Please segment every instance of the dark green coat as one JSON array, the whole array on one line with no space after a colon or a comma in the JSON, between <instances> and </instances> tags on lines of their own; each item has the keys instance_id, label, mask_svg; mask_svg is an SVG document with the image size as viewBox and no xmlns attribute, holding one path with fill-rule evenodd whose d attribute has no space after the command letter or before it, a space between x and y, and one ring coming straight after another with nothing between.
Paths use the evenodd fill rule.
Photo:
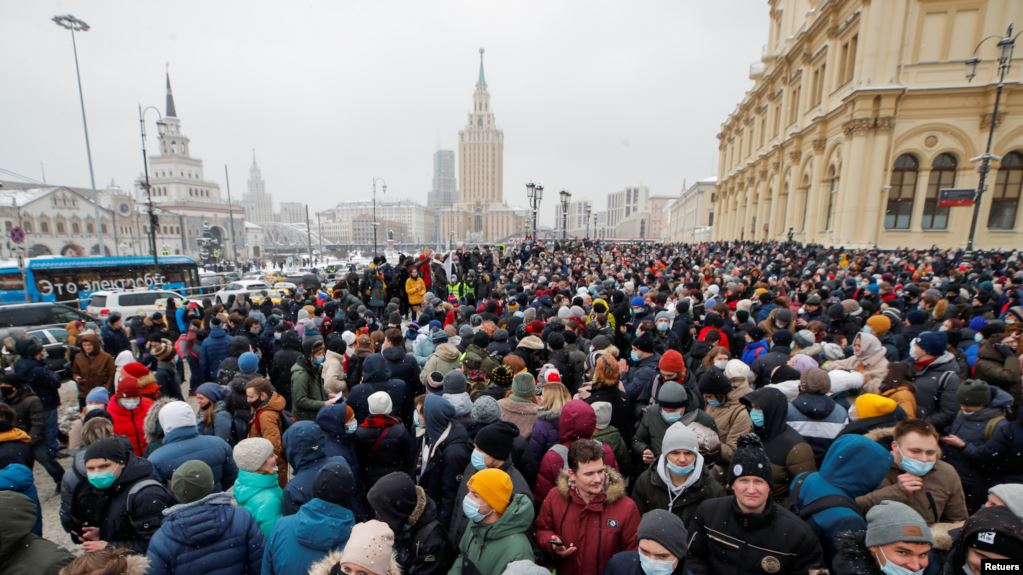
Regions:
<instances>
[{"instance_id":1,"label":"dark green coat","mask_svg":"<svg viewBox=\"0 0 1023 575\"><path fill-rule=\"evenodd\" d=\"M12 491L0 492L0 507L5 510L4 517L0 524L0 575L55 575L75 558L68 551L56 544L33 534L32 530L36 523L36 505L28 496Z\"/></svg>"}]
</instances>

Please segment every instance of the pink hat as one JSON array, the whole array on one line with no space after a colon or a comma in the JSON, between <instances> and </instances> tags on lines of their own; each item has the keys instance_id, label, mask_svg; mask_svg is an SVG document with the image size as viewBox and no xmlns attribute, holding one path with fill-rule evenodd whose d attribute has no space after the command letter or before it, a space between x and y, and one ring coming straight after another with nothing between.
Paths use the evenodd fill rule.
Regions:
<instances>
[{"instance_id":1,"label":"pink hat","mask_svg":"<svg viewBox=\"0 0 1023 575\"><path fill-rule=\"evenodd\" d=\"M354 525L338 564L352 563L368 571L374 575L391 575L392 557L394 538L394 534L387 524L377 520L372 520Z\"/></svg>"}]
</instances>

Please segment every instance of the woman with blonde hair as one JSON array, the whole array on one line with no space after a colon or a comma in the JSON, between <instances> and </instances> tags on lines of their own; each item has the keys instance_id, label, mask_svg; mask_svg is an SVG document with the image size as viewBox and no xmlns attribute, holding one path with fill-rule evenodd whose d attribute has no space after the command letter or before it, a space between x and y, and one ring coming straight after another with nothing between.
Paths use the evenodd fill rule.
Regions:
<instances>
[{"instance_id":1,"label":"woman with blonde hair","mask_svg":"<svg viewBox=\"0 0 1023 575\"><path fill-rule=\"evenodd\" d=\"M559 441L559 421L562 409L566 403L572 399L570 392L561 382L548 380L542 387L542 393L536 421L533 426L530 436L529 445L534 461L539 461L550 447Z\"/></svg>"}]
</instances>

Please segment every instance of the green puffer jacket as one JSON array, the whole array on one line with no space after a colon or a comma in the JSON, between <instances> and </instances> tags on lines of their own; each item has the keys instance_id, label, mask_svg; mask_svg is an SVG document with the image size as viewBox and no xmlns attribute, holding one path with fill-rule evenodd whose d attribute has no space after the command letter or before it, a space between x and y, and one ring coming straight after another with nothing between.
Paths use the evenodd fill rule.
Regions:
<instances>
[{"instance_id":1,"label":"green puffer jacket","mask_svg":"<svg viewBox=\"0 0 1023 575\"><path fill-rule=\"evenodd\" d=\"M5 510L3 521L0 521L0 575L55 575L74 558L68 551L56 544L33 534L32 530L36 523L36 505L28 496L12 491L0 492L0 508Z\"/></svg>"},{"instance_id":2,"label":"green puffer jacket","mask_svg":"<svg viewBox=\"0 0 1023 575\"><path fill-rule=\"evenodd\" d=\"M486 574L503 573L508 563L520 560L534 560L534 554L527 534L531 531L534 517L533 504L527 496L518 493L513 495L508 508L499 520L491 524L472 524L465 530L459 545L460 553L448 575L462 575L464 563L471 563L475 568L475 572L468 564L464 569L466 573L476 572Z\"/></svg>"},{"instance_id":3,"label":"green puffer jacket","mask_svg":"<svg viewBox=\"0 0 1023 575\"><path fill-rule=\"evenodd\" d=\"M233 486L233 494L238 505L244 508L253 516L265 538L269 539L277 519L281 518L282 491L278 484L278 474L262 474L243 470L239 470L237 478Z\"/></svg>"},{"instance_id":4,"label":"green puffer jacket","mask_svg":"<svg viewBox=\"0 0 1023 575\"><path fill-rule=\"evenodd\" d=\"M311 365L309 361L305 356L301 356L291 368L291 372L293 416L296 421L315 421L316 416L325 403L328 397L321 381L320 368Z\"/></svg>"}]
</instances>

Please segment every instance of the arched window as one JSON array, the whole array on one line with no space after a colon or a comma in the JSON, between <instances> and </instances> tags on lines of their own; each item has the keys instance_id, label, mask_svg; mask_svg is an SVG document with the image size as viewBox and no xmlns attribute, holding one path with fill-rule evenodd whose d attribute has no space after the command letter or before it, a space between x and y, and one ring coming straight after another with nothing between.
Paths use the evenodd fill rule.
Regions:
<instances>
[{"instance_id":1,"label":"arched window","mask_svg":"<svg viewBox=\"0 0 1023 575\"><path fill-rule=\"evenodd\" d=\"M77 235L81 233L80 227L80 223L74 222L72 224L72 233Z\"/></svg>"},{"instance_id":2,"label":"arched window","mask_svg":"<svg viewBox=\"0 0 1023 575\"><path fill-rule=\"evenodd\" d=\"M906 229L910 227L915 191L918 178L919 164L915 156L908 154L903 154L896 159L891 176L884 223L886 229Z\"/></svg>"},{"instance_id":3,"label":"arched window","mask_svg":"<svg viewBox=\"0 0 1023 575\"><path fill-rule=\"evenodd\" d=\"M86 230L88 234L93 234L95 231L95 227L93 222L90 221L86 223Z\"/></svg>"},{"instance_id":4,"label":"arched window","mask_svg":"<svg viewBox=\"0 0 1023 575\"><path fill-rule=\"evenodd\" d=\"M838 170L834 164L829 169L828 175L829 189L828 205L826 215L826 221L825 230L832 231L834 222L834 213L837 206L837 196L839 185L839 175Z\"/></svg>"},{"instance_id":5,"label":"arched window","mask_svg":"<svg viewBox=\"0 0 1023 575\"><path fill-rule=\"evenodd\" d=\"M45 221L41 221L40 224L40 232L46 234L50 233L49 232L49 223Z\"/></svg>"},{"instance_id":6,"label":"arched window","mask_svg":"<svg viewBox=\"0 0 1023 575\"><path fill-rule=\"evenodd\" d=\"M1003 230L1010 230L1014 228L1023 184L1023 156L1018 152L1011 152L1002 159L1001 163L992 192L991 204L988 219L988 229Z\"/></svg>"},{"instance_id":7,"label":"arched window","mask_svg":"<svg viewBox=\"0 0 1023 575\"><path fill-rule=\"evenodd\" d=\"M64 234L65 232L65 226L64 222L60 221L58 221L56 225L57 233L60 234Z\"/></svg>"},{"instance_id":8,"label":"arched window","mask_svg":"<svg viewBox=\"0 0 1023 575\"><path fill-rule=\"evenodd\" d=\"M932 165L932 170L929 177L922 221L922 229L939 230L947 229L950 207L943 208L939 206L940 190L954 187L956 178L957 160L952 154L944 153L936 157Z\"/></svg>"}]
</instances>

